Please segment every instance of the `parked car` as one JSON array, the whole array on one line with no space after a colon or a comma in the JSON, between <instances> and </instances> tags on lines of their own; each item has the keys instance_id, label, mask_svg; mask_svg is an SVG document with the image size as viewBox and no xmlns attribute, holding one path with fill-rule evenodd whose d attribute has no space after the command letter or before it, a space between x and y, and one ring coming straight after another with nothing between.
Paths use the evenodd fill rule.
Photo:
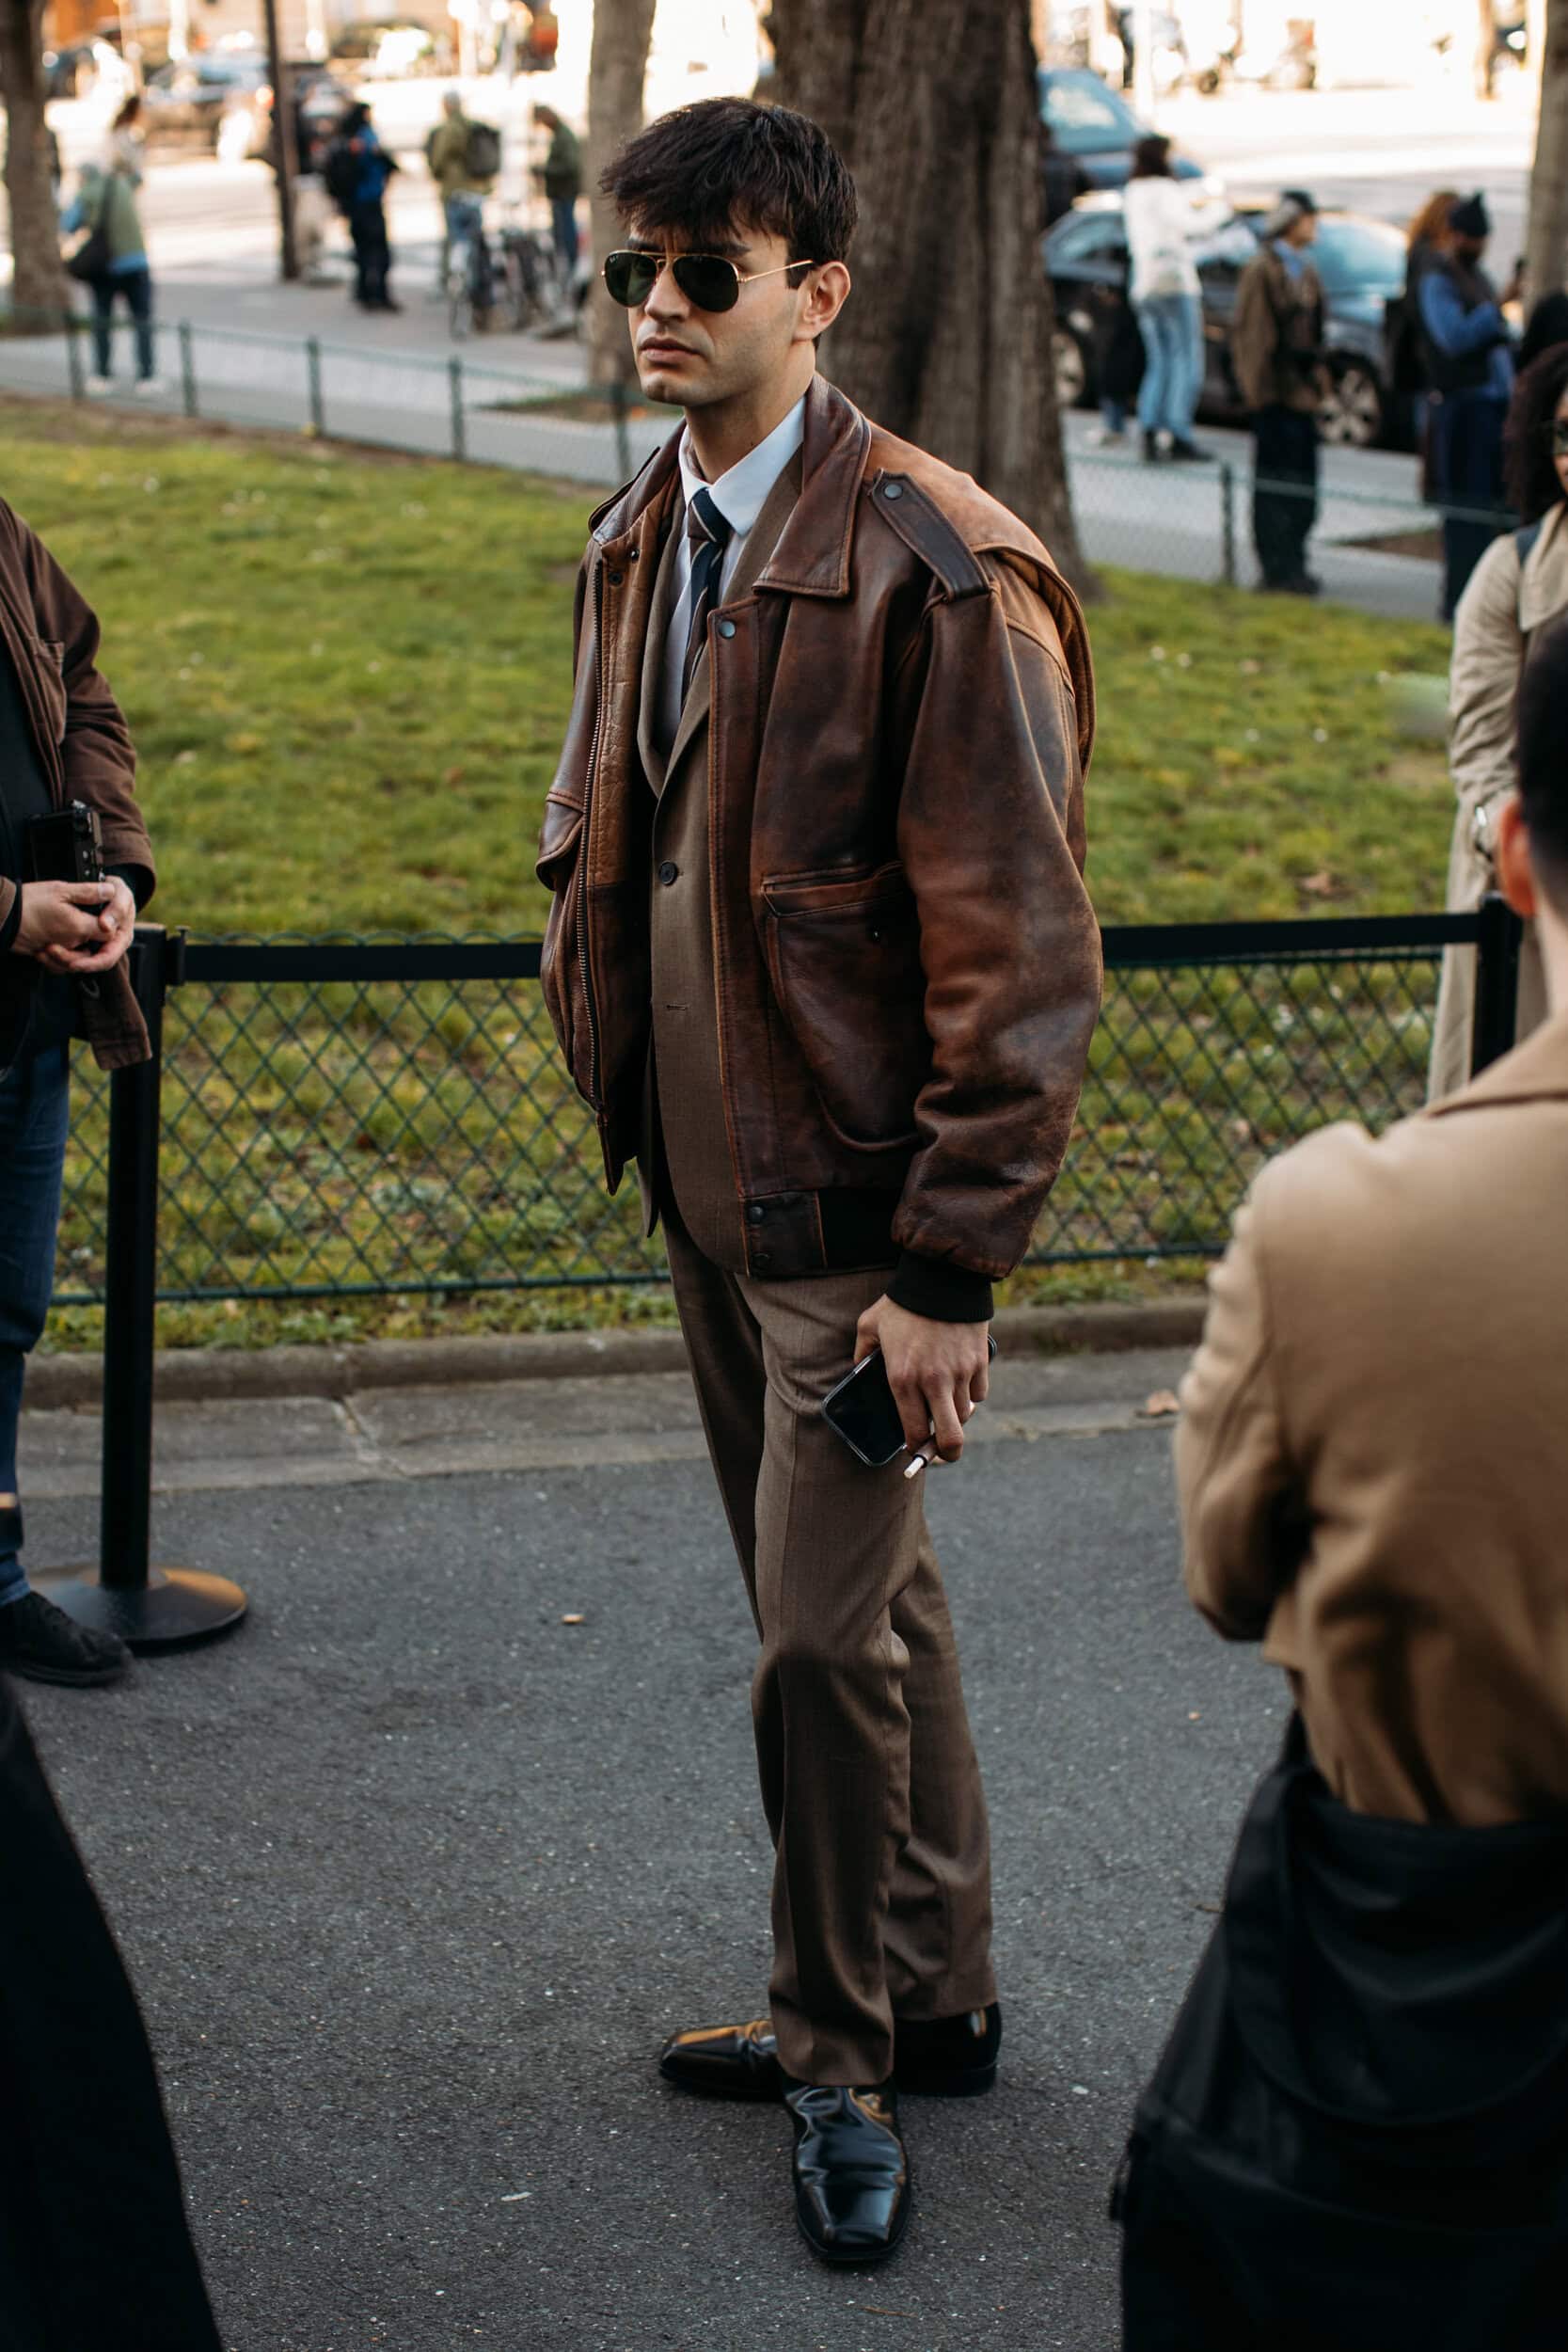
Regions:
<instances>
[{"instance_id":1,"label":"parked car","mask_svg":"<svg viewBox=\"0 0 1568 2352\"><path fill-rule=\"evenodd\" d=\"M177 144L202 147L229 161L265 157L271 143L274 96L267 59L258 51L196 53L166 66L149 78L144 93L142 121L149 146ZM318 61L297 60L288 66L292 86L308 118L336 120L352 100L352 89Z\"/></svg>"},{"instance_id":2,"label":"parked car","mask_svg":"<svg viewBox=\"0 0 1568 2352\"><path fill-rule=\"evenodd\" d=\"M1402 232L1369 215L1338 210L1322 214L1312 257L1323 282L1325 300L1325 339L1333 386L1319 413L1325 440L1362 448L1402 433L1393 389L1393 339L1404 286L1406 247ZM1125 281L1128 260L1120 200L1113 195L1086 198L1048 232L1041 246L1056 310L1055 386L1062 405L1093 405L1098 397L1096 354L1103 311ZM1250 207L1236 212L1195 250L1201 288L1206 359L1200 412L1219 421L1245 414L1230 364L1229 335L1241 271L1256 253L1265 212Z\"/></svg>"},{"instance_id":3,"label":"parked car","mask_svg":"<svg viewBox=\"0 0 1568 2352\"><path fill-rule=\"evenodd\" d=\"M365 78L401 78L406 75L445 72L451 69L451 42L444 32L436 36L427 26L408 21L392 19L356 23L344 27L331 43L331 59Z\"/></svg>"},{"instance_id":4,"label":"parked car","mask_svg":"<svg viewBox=\"0 0 1568 2352\"><path fill-rule=\"evenodd\" d=\"M1095 74L1082 68L1040 68L1037 77L1041 116L1051 128L1056 147L1078 162L1095 189L1120 188L1130 177L1132 149L1139 139L1148 135L1148 129L1123 97ZM1201 167L1179 156L1172 167L1177 179L1203 179Z\"/></svg>"}]
</instances>

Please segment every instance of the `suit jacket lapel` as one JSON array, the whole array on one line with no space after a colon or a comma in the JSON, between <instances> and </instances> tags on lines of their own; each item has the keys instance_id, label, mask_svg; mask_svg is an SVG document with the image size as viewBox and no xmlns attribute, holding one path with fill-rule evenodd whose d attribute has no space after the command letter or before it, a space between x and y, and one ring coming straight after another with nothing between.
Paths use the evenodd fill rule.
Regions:
<instances>
[{"instance_id":1,"label":"suit jacket lapel","mask_svg":"<svg viewBox=\"0 0 1568 2352\"><path fill-rule=\"evenodd\" d=\"M663 541L644 645L637 739L643 772L656 798L661 796L669 771L665 755L659 748L657 717L668 633L673 611L676 553L685 525L685 504L677 496Z\"/></svg>"},{"instance_id":2,"label":"suit jacket lapel","mask_svg":"<svg viewBox=\"0 0 1568 2352\"><path fill-rule=\"evenodd\" d=\"M803 477L802 456L798 450L775 483L744 544L735 578L727 589L720 612L751 596L798 501ZM710 659L705 645L696 663L663 773L672 776L698 728L706 722L710 706Z\"/></svg>"}]
</instances>

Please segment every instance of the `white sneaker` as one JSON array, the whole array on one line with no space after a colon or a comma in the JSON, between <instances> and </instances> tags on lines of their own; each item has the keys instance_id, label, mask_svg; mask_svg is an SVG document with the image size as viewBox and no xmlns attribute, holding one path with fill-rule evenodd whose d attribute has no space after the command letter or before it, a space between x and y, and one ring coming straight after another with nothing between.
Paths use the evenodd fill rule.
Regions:
<instances>
[{"instance_id":1,"label":"white sneaker","mask_svg":"<svg viewBox=\"0 0 1568 2352\"><path fill-rule=\"evenodd\" d=\"M96 374L88 377L85 389L90 396L102 396L111 393L115 388L112 376Z\"/></svg>"},{"instance_id":2,"label":"white sneaker","mask_svg":"<svg viewBox=\"0 0 1568 2352\"><path fill-rule=\"evenodd\" d=\"M1091 430L1086 437L1087 446L1098 449L1121 447L1126 445L1128 437L1125 429L1117 432L1101 425Z\"/></svg>"},{"instance_id":3,"label":"white sneaker","mask_svg":"<svg viewBox=\"0 0 1568 2352\"><path fill-rule=\"evenodd\" d=\"M171 388L165 378L155 375L139 378L133 389L135 396L140 398L156 398L166 394Z\"/></svg>"}]
</instances>

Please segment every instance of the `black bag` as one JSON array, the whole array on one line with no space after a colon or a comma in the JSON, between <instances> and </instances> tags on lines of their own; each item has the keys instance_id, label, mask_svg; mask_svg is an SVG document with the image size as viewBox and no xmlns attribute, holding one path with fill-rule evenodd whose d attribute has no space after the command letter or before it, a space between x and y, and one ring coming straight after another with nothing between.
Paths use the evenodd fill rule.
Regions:
<instances>
[{"instance_id":1,"label":"black bag","mask_svg":"<svg viewBox=\"0 0 1568 2352\"><path fill-rule=\"evenodd\" d=\"M467 128L464 160L466 172L471 180L493 179L499 171L501 161L501 142L499 134L493 126L481 122L471 122Z\"/></svg>"},{"instance_id":2,"label":"black bag","mask_svg":"<svg viewBox=\"0 0 1568 2352\"><path fill-rule=\"evenodd\" d=\"M79 281L89 282L107 274L112 258L107 219L112 179L105 179L100 199L97 216L81 240L64 261L67 273Z\"/></svg>"},{"instance_id":3,"label":"black bag","mask_svg":"<svg viewBox=\"0 0 1568 2352\"><path fill-rule=\"evenodd\" d=\"M1452 2352L1559 2352L1568 2270L1568 1823L1560 1817L1473 1830L1384 1820L1347 1812L1316 1775L1296 1721L1280 1765L1261 1783L1242 1830L1220 1920L1138 2114L1112 2210L1122 2225L1125 2352L1172 2352L1196 2344L1267 2344L1277 2352L1387 2352L1414 2344Z\"/></svg>"},{"instance_id":4,"label":"black bag","mask_svg":"<svg viewBox=\"0 0 1568 2352\"><path fill-rule=\"evenodd\" d=\"M347 139L340 135L330 142L325 157L324 177L327 194L340 210L346 214L352 206L359 178L359 165Z\"/></svg>"}]
</instances>

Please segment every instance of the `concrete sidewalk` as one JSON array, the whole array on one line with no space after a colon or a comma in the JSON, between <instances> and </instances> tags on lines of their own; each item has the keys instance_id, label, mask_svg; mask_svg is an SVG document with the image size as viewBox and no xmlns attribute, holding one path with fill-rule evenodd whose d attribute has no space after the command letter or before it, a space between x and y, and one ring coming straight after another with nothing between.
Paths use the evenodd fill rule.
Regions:
<instances>
[{"instance_id":1,"label":"concrete sidewalk","mask_svg":"<svg viewBox=\"0 0 1568 2352\"><path fill-rule=\"evenodd\" d=\"M931 1516L947 1565L995 1826L998 1955L1008 2023L1003 2082L987 2101L906 2104L917 2208L906 2248L877 2275L825 2273L796 2241L780 2112L714 2108L664 2091L651 2060L672 2025L755 2010L766 1980L768 1849L755 1794L746 1694L754 1641L706 1465L694 1458L689 1395L662 1376L486 1403L478 1436L538 1448L531 1469L457 1469L477 1433L443 1421L441 1400L374 1425L372 1474L315 1482L298 1434L252 1421L247 1477L227 1412L166 1437L165 1462L205 1460L209 1475L165 1481L156 1553L238 1575L253 1597L245 1629L207 1649L140 1664L130 1686L102 1694L28 1691L25 1703L143 1994L224 2336L233 2352L1113 2352L1116 2240L1103 2213L1130 2108L1210 1926L1239 1810L1283 1724L1283 1690L1253 1655L1217 1644L1184 1606L1177 1576L1165 1430L1135 1416L1182 1359L1168 1354L1002 1367L985 1441L931 1485ZM82 1556L97 1514L80 1489L31 1506L34 1558ZM48 1431L29 1422L24 1475L35 1490Z\"/></svg>"}]
</instances>

